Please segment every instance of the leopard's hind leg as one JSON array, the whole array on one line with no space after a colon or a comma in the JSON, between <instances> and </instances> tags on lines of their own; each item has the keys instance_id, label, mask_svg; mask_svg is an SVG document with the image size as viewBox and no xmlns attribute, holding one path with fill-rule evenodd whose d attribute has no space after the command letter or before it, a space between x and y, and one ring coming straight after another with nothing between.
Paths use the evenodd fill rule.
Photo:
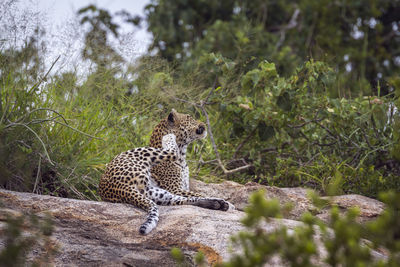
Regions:
<instances>
[{"instance_id":1,"label":"leopard's hind leg","mask_svg":"<svg viewBox=\"0 0 400 267\"><path fill-rule=\"evenodd\" d=\"M173 194L185 197L197 197L202 198L203 196L199 193L198 193L191 191L187 191L180 188L174 188L169 191Z\"/></svg>"},{"instance_id":2,"label":"leopard's hind leg","mask_svg":"<svg viewBox=\"0 0 400 267\"><path fill-rule=\"evenodd\" d=\"M173 194L161 188L155 187L151 187L148 191L148 197L152 199L157 205L167 205L165 206L174 205L191 205L209 209L225 211L229 209L229 203L222 199L216 198L192 197L186 197L178 195Z\"/></svg>"},{"instance_id":3,"label":"leopard's hind leg","mask_svg":"<svg viewBox=\"0 0 400 267\"><path fill-rule=\"evenodd\" d=\"M136 189L132 189L122 198L122 202L128 203L133 205L144 210L148 213L147 216L146 221L140 226L139 230L140 234L146 235L156 227L159 220L159 214L158 209L156 203L149 198L142 194Z\"/></svg>"}]
</instances>

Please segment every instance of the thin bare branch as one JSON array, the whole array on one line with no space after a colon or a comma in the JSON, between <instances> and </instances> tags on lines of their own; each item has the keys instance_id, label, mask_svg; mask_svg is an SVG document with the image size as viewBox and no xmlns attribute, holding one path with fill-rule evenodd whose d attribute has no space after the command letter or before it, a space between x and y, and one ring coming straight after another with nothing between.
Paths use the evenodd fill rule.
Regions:
<instances>
[{"instance_id":1,"label":"thin bare branch","mask_svg":"<svg viewBox=\"0 0 400 267\"><path fill-rule=\"evenodd\" d=\"M336 135L329 129L324 125L320 123L317 121L311 121L316 124L322 128L327 132L333 137L335 138L333 139L337 139L340 138Z\"/></svg>"},{"instance_id":2,"label":"thin bare branch","mask_svg":"<svg viewBox=\"0 0 400 267\"><path fill-rule=\"evenodd\" d=\"M31 114L35 112L44 110L49 111L50 111L57 114L58 116L62 118L65 123L68 124L66 120L63 116L63 115L56 111L52 109L48 108L37 108L25 114L21 117L15 121L17 123L21 121L27 117Z\"/></svg>"},{"instance_id":3,"label":"thin bare branch","mask_svg":"<svg viewBox=\"0 0 400 267\"><path fill-rule=\"evenodd\" d=\"M286 31L293 28L297 26L297 19L300 13L300 10L297 6L295 10L296 11L294 11L290 20L288 24L284 26L281 27L280 34L280 40L277 42L276 47L279 48L283 43L285 39L286 35Z\"/></svg>"},{"instance_id":4,"label":"thin bare branch","mask_svg":"<svg viewBox=\"0 0 400 267\"><path fill-rule=\"evenodd\" d=\"M41 81L36 82L31 88L28 92L29 94L37 88L42 82L46 80L48 75L53 68L54 66L61 56L59 55L56 59L52 64L51 66L47 72L40 80Z\"/></svg>"},{"instance_id":5,"label":"thin bare branch","mask_svg":"<svg viewBox=\"0 0 400 267\"><path fill-rule=\"evenodd\" d=\"M303 123L296 125L288 125L290 124L286 125L290 128L295 129L303 127L308 124L311 123L315 122L319 122L323 120L323 118L318 118L320 119L315 119L307 121Z\"/></svg>"},{"instance_id":6,"label":"thin bare branch","mask_svg":"<svg viewBox=\"0 0 400 267\"><path fill-rule=\"evenodd\" d=\"M60 124L73 130L79 133L88 137L89 137L100 140L104 140L104 139L88 134L77 129L67 124L60 122L56 120L54 120L54 122Z\"/></svg>"},{"instance_id":7,"label":"thin bare branch","mask_svg":"<svg viewBox=\"0 0 400 267\"><path fill-rule=\"evenodd\" d=\"M238 154L241 149L254 135L257 128L254 128L249 134L237 147L233 156L234 159L236 159Z\"/></svg>"},{"instance_id":8,"label":"thin bare branch","mask_svg":"<svg viewBox=\"0 0 400 267\"><path fill-rule=\"evenodd\" d=\"M225 175L231 174L237 172L248 169L253 166L249 164L233 169L229 170L227 170L221 160L219 152L214 139L210 123L208 114L204 106L204 102L202 100L200 104L200 109L202 110L204 117L205 115L208 131L210 138L214 150L215 156L216 154L216 159L220 168L222 169Z\"/></svg>"},{"instance_id":9,"label":"thin bare branch","mask_svg":"<svg viewBox=\"0 0 400 267\"><path fill-rule=\"evenodd\" d=\"M206 161L203 161L202 159L198 162L203 165L206 164L214 164L219 162L215 159Z\"/></svg>"},{"instance_id":10,"label":"thin bare branch","mask_svg":"<svg viewBox=\"0 0 400 267\"><path fill-rule=\"evenodd\" d=\"M42 146L45 152L46 156L49 161L50 164L53 165L55 164L51 161L51 160L45 145L44 143L38 134L31 128L25 124L19 123L11 123L6 126L5 127L4 129L12 127L21 126L26 128L34 134L37 139L38 139Z\"/></svg>"},{"instance_id":11,"label":"thin bare branch","mask_svg":"<svg viewBox=\"0 0 400 267\"><path fill-rule=\"evenodd\" d=\"M311 145L317 145L322 147L325 146L331 146L336 144L338 142L336 141L329 143L324 144L326 143L320 143L316 141L315 141L311 143L313 144Z\"/></svg>"},{"instance_id":12,"label":"thin bare branch","mask_svg":"<svg viewBox=\"0 0 400 267\"><path fill-rule=\"evenodd\" d=\"M199 105L193 102L188 101L183 99L178 98L174 96L172 96L175 100L181 102L189 104L193 106L200 107Z\"/></svg>"},{"instance_id":13,"label":"thin bare branch","mask_svg":"<svg viewBox=\"0 0 400 267\"><path fill-rule=\"evenodd\" d=\"M35 181L34 187L32 193L35 193L36 191L36 190L38 183L39 177L41 166L41 156L39 156L38 167L38 168Z\"/></svg>"},{"instance_id":14,"label":"thin bare branch","mask_svg":"<svg viewBox=\"0 0 400 267\"><path fill-rule=\"evenodd\" d=\"M212 94L216 88L216 85L218 80L218 76L216 76L214 80L213 86L212 86L210 91L209 92L207 96L203 102L205 104L207 104L209 98Z\"/></svg>"}]
</instances>

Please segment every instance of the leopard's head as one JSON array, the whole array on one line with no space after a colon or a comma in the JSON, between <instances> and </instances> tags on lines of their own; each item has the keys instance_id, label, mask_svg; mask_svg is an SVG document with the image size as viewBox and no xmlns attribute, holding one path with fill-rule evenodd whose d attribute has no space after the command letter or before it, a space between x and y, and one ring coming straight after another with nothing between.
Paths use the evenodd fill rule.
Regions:
<instances>
[{"instance_id":1,"label":"leopard's head","mask_svg":"<svg viewBox=\"0 0 400 267\"><path fill-rule=\"evenodd\" d=\"M194 118L187 114L178 113L175 109L171 109L173 110L157 125L153 131L150 141L150 146L155 147L162 147L162 137L167 134L173 133L176 137L176 141L178 146L187 145L192 142L198 139L204 139L207 135L206 127L203 122L195 120Z\"/></svg>"}]
</instances>

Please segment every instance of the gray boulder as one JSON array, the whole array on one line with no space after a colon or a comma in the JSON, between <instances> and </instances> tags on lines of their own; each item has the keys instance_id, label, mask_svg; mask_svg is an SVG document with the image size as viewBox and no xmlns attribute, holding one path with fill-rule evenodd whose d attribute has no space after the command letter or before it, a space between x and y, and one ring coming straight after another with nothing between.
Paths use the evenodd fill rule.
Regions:
<instances>
[{"instance_id":1,"label":"gray boulder","mask_svg":"<svg viewBox=\"0 0 400 267\"><path fill-rule=\"evenodd\" d=\"M225 182L221 184L207 184L197 181L193 181L192 186L194 190L208 195L224 198L233 203L238 209L225 212L204 209L192 206L180 206L160 207L160 220L158 226L147 236L140 235L138 231L139 226L145 218L145 212L126 204L118 204L102 202L69 199L50 196L0 190L0 201L3 206L0 210L0 233L4 229L6 214L17 216L24 213L51 214L55 223L55 230L51 238L58 249L58 253L50 260L50 264L58 266L176 266L170 255L171 248L180 247L189 261L197 251L202 251L209 265L228 259L236 249L231 247L230 236L244 229L240 221L245 214L241 211L246 204L248 195L261 187L265 189L267 197L276 197L283 202L295 202L295 212L286 219L272 219L263 226L265 231L272 231L284 225L290 230L301 224L297 219L300 213L311 208L309 203L305 196L305 190L298 188L288 189L272 187L263 187L256 184L241 185L233 182ZM339 205L347 208L355 203L361 206L364 216L370 218L376 216L384 206L373 200L367 198L351 196L342 196L335 199ZM277 257L268 262L268 266L283 266L281 260ZM0 234L0 250L5 244L4 236ZM323 249L319 244L320 256L326 255ZM35 250L28 255L28 259L35 257ZM320 244L318 233L315 237L315 243ZM315 259L315 263L322 264L321 259ZM383 256L377 253L377 257Z\"/></svg>"}]
</instances>

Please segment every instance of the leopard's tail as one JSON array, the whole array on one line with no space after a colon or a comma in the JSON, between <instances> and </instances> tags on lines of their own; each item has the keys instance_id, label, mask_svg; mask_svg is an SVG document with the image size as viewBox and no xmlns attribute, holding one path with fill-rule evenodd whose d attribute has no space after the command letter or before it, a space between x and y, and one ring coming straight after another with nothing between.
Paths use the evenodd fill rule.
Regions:
<instances>
[{"instance_id":1,"label":"leopard's tail","mask_svg":"<svg viewBox=\"0 0 400 267\"><path fill-rule=\"evenodd\" d=\"M151 231L156 227L159 220L159 216L158 209L156 205L154 205L149 209L147 217L145 222L140 226L139 230L140 234L145 235L149 233Z\"/></svg>"},{"instance_id":2,"label":"leopard's tail","mask_svg":"<svg viewBox=\"0 0 400 267\"><path fill-rule=\"evenodd\" d=\"M167 150L161 150L157 151L154 151L153 154L150 159L151 161L151 165L153 166L160 163L167 161L167 162L176 161L177 157L175 151Z\"/></svg>"}]
</instances>

